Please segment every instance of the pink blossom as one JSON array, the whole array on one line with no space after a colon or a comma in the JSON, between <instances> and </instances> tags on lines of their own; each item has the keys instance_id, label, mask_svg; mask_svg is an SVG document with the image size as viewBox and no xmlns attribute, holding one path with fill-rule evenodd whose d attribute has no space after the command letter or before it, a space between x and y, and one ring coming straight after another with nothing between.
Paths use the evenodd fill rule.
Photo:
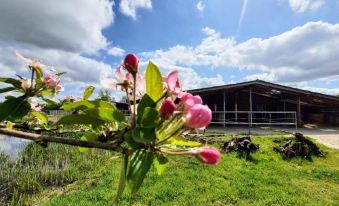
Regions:
<instances>
[{"instance_id":1,"label":"pink blossom","mask_svg":"<svg viewBox=\"0 0 339 206\"><path fill-rule=\"evenodd\" d=\"M124 60L124 64L123 65L126 70L132 74L136 74L138 72L138 68L139 58L134 54L127 54Z\"/></svg>"},{"instance_id":2,"label":"pink blossom","mask_svg":"<svg viewBox=\"0 0 339 206\"><path fill-rule=\"evenodd\" d=\"M161 106L159 111L161 116L166 119L170 117L173 114L177 107L173 101L169 99L165 99L167 100L164 100Z\"/></svg>"},{"instance_id":3,"label":"pink blossom","mask_svg":"<svg viewBox=\"0 0 339 206\"><path fill-rule=\"evenodd\" d=\"M200 161L206 164L214 165L218 164L221 157L221 155L219 151L216 148L212 147L201 147L203 148L199 148L197 153L196 156Z\"/></svg>"},{"instance_id":4,"label":"pink blossom","mask_svg":"<svg viewBox=\"0 0 339 206\"><path fill-rule=\"evenodd\" d=\"M212 119L212 113L208 106L199 104L196 104L194 105L185 111L186 123L190 128L199 129L205 129L210 123Z\"/></svg>"},{"instance_id":5,"label":"pink blossom","mask_svg":"<svg viewBox=\"0 0 339 206\"><path fill-rule=\"evenodd\" d=\"M56 88L60 83L60 78L56 75L52 75L45 77L44 80L43 80L47 87L52 88Z\"/></svg>"},{"instance_id":6,"label":"pink blossom","mask_svg":"<svg viewBox=\"0 0 339 206\"><path fill-rule=\"evenodd\" d=\"M126 92L124 87L122 87L122 85L126 85L130 88L132 88L129 92L129 97L131 100L132 96L133 86L133 76L129 73L128 73L121 71L121 66L120 66L114 71L115 79L109 78L102 78L100 81L102 86L109 88L118 89L124 91L122 92ZM145 87L145 81L142 75L138 73L137 75L136 73L136 98L138 99L144 95L146 90Z\"/></svg>"},{"instance_id":7,"label":"pink blossom","mask_svg":"<svg viewBox=\"0 0 339 206\"><path fill-rule=\"evenodd\" d=\"M178 71L177 70L173 70L167 77L164 77L164 80L165 86L169 95L179 95L177 96L181 97L182 89L182 87L179 81L178 75Z\"/></svg>"},{"instance_id":8,"label":"pink blossom","mask_svg":"<svg viewBox=\"0 0 339 206\"><path fill-rule=\"evenodd\" d=\"M202 104L202 100L200 96L199 95L195 95L193 96L192 94L188 93L184 93L181 98L179 102L185 106L185 110L186 110L193 106L197 104Z\"/></svg>"},{"instance_id":9,"label":"pink blossom","mask_svg":"<svg viewBox=\"0 0 339 206\"><path fill-rule=\"evenodd\" d=\"M43 107L35 102L30 102L30 105L32 110L37 112L41 112L41 111Z\"/></svg>"},{"instance_id":10,"label":"pink blossom","mask_svg":"<svg viewBox=\"0 0 339 206\"><path fill-rule=\"evenodd\" d=\"M46 65L42 63L37 59L32 59L24 57L22 54L17 51L15 51L15 53L18 59L28 66L34 67L38 67L42 69L52 71L52 72L56 71L53 67L49 66Z\"/></svg>"}]
</instances>

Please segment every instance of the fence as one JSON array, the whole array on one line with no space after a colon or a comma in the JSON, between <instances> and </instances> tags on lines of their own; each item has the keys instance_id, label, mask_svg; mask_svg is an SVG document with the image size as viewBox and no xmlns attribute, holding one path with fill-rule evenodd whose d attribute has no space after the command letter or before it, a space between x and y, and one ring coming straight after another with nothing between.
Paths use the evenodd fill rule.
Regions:
<instances>
[{"instance_id":1,"label":"fence","mask_svg":"<svg viewBox=\"0 0 339 206\"><path fill-rule=\"evenodd\" d=\"M297 115L295 111L212 111L212 123L216 124L231 125L249 125L250 128L253 125L293 125L297 130Z\"/></svg>"}]
</instances>

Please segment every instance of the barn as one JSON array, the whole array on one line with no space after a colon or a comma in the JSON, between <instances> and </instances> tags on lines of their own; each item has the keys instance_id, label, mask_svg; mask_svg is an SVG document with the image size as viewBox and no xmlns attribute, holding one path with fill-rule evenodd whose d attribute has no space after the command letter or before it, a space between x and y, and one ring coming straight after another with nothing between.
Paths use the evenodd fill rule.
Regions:
<instances>
[{"instance_id":1,"label":"barn","mask_svg":"<svg viewBox=\"0 0 339 206\"><path fill-rule=\"evenodd\" d=\"M239 83L191 90L189 92L196 95L200 95L205 103L210 107L213 113L212 124L220 124L224 126L229 125L248 125L252 126L259 125L288 125L297 127L306 124L331 125L339 125L339 98L335 96L309 91L291 87L259 80Z\"/></svg>"}]
</instances>

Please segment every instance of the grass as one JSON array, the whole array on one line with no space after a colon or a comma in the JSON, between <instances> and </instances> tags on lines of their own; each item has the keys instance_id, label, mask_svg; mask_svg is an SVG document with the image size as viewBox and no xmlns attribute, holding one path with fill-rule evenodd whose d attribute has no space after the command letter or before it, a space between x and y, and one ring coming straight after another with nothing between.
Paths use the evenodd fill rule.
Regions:
<instances>
[{"instance_id":1,"label":"grass","mask_svg":"<svg viewBox=\"0 0 339 206\"><path fill-rule=\"evenodd\" d=\"M314 157L311 161L302 159L283 160L280 155L272 151L274 145L273 140L284 138L276 136L274 137L254 137L253 142L260 144L260 150L254 154L251 161L239 158L234 154L224 154L219 165L213 167L202 165L192 157L176 157L170 158L170 164L162 176L158 176L153 168L146 179L139 193L133 197L125 193L118 205L339 205L339 150L322 147L327 153L327 158L320 158ZM76 159L69 162L70 175L68 180L63 183L61 187L43 185L41 189L20 203L52 206L57 205L112 205L117 186L120 168L120 159L112 159L112 154L96 150L89 154L79 154L74 150L71 155ZM57 179L62 178L62 174Z\"/></svg>"}]
</instances>

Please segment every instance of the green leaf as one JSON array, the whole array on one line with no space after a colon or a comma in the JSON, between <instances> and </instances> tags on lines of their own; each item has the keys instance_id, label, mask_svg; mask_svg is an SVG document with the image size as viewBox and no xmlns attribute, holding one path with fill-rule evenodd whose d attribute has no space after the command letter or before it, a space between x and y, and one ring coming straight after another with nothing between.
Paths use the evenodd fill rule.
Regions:
<instances>
[{"instance_id":1,"label":"green leaf","mask_svg":"<svg viewBox=\"0 0 339 206\"><path fill-rule=\"evenodd\" d=\"M32 112L31 113L31 114L40 120L43 124L47 124L48 122L48 116L44 113L42 113L34 111Z\"/></svg>"},{"instance_id":2,"label":"green leaf","mask_svg":"<svg viewBox=\"0 0 339 206\"><path fill-rule=\"evenodd\" d=\"M43 75L42 69L40 67L36 66L37 67L34 67L35 72L36 70L36 74L37 78L35 79L40 80L41 80Z\"/></svg>"},{"instance_id":3,"label":"green leaf","mask_svg":"<svg viewBox=\"0 0 339 206\"><path fill-rule=\"evenodd\" d=\"M47 105L55 105L58 103L50 99L46 98L41 98L43 101L47 103Z\"/></svg>"},{"instance_id":4,"label":"green leaf","mask_svg":"<svg viewBox=\"0 0 339 206\"><path fill-rule=\"evenodd\" d=\"M101 108L96 108L84 110L85 113L90 116L98 119L110 122L114 122L116 121L120 122L125 120L125 117L123 113L122 113L118 110L116 108L100 107Z\"/></svg>"},{"instance_id":5,"label":"green leaf","mask_svg":"<svg viewBox=\"0 0 339 206\"><path fill-rule=\"evenodd\" d=\"M146 92L155 102L159 99L160 99L163 93L163 80L160 72L157 66L150 61L146 69L145 80L146 78Z\"/></svg>"},{"instance_id":6,"label":"green leaf","mask_svg":"<svg viewBox=\"0 0 339 206\"><path fill-rule=\"evenodd\" d=\"M16 88L19 88L17 89L21 88L21 82L22 81L11 78L0 78L0 82L11 84Z\"/></svg>"},{"instance_id":7,"label":"green leaf","mask_svg":"<svg viewBox=\"0 0 339 206\"><path fill-rule=\"evenodd\" d=\"M166 167L167 162L168 164L168 160L164 155L160 154L158 154L157 153L156 158L154 158L153 164L155 167L157 171L158 176L159 175L163 175L162 174L164 171Z\"/></svg>"},{"instance_id":8,"label":"green leaf","mask_svg":"<svg viewBox=\"0 0 339 206\"><path fill-rule=\"evenodd\" d=\"M144 112L144 109L147 107L155 107L155 103L149 95L145 94L140 101L138 105L137 112L137 119L140 121Z\"/></svg>"},{"instance_id":9,"label":"green leaf","mask_svg":"<svg viewBox=\"0 0 339 206\"><path fill-rule=\"evenodd\" d=\"M4 93L15 90L17 88L13 87L6 87L4 88L0 88L0 93Z\"/></svg>"},{"instance_id":10,"label":"green leaf","mask_svg":"<svg viewBox=\"0 0 339 206\"><path fill-rule=\"evenodd\" d=\"M159 117L159 112L155 109L150 107L146 107L143 112L142 115L142 117L139 123L141 127L146 128L155 128L157 125L157 121Z\"/></svg>"},{"instance_id":11,"label":"green leaf","mask_svg":"<svg viewBox=\"0 0 339 206\"><path fill-rule=\"evenodd\" d=\"M126 154L122 155L124 156L122 163L120 177L119 182L118 189L115 199L114 203L115 202L116 204L122 195L124 191L126 184L127 177L128 163L128 155Z\"/></svg>"},{"instance_id":12,"label":"green leaf","mask_svg":"<svg viewBox=\"0 0 339 206\"><path fill-rule=\"evenodd\" d=\"M82 110L96 108L101 107L105 108L109 108L116 109L116 108L112 103L105 101L99 100L93 101L84 100L75 102L69 103L67 103L63 104L62 109L64 109L66 111L78 110Z\"/></svg>"},{"instance_id":13,"label":"green leaf","mask_svg":"<svg viewBox=\"0 0 339 206\"><path fill-rule=\"evenodd\" d=\"M153 160L153 153L149 151L142 149L134 152L131 158L129 163L129 167L127 177L127 182L132 194L135 194L139 189L144 179L152 164Z\"/></svg>"},{"instance_id":14,"label":"green leaf","mask_svg":"<svg viewBox=\"0 0 339 206\"><path fill-rule=\"evenodd\" d=\"M128 145L130 147L133 149L139 149L143 147L143 144L136 142L133 138L132 131L129 131L125 133L124 138L125 141Z\"/></svg>"},{"instance_id":15,"label":"green leaf","mask_svg":"<svg viewBox=\"0 0 339 206\"><path fill-rule=\"evenodd\" d=\"M68 115L61 117L57 123L57 124L70 125L77 124L94 125L100 125L106 123L102 120L99 120L96 118L91 117L85 114L71 114L73 115Z\"/></svg>"},{"instance_id":16,"label":"green leaf","mask_svg":"<svg viewBox=\"0 0 339 206\"><path fill-rule=\"evenodd\" d=\"M88 99L93 93L95 88L92 86L88 86L85 90L83 94L83 100L88 100Z\"/></svg>"},{"instance_id":17,"label":"green leaf","mask_svg":"<svg viewBox=\"0 0 339 206\"><path fill-rule=\"evenodd\" d=\"M143 128L137 127L132 130L133 139L135 142L142 143L148 143L156 139L156 135L155 130L154 128Z\"/></svg>"},{"instance_id":18,"label":"green leaf","mask_svg":"<svg viewBox=\"0 0 339 206\"><path fill-rule=\"evenodd\" d=\"M73 102L71 103L67 103L63 104L61 108L65 110L65 111L80 110L91 108L94 108L95 106L96 105L92 102L86 100L82 100L82 101Z\"/></svg>"},{"instance_id":19,"label":"green leaf","mask_svg":"<svg viewBox=\"0 0 339 206\"><path fill-rule=\"evenodd\" d=\"M182 137L178 136L174 136L169 139L169 140L165 142L165 144L169 144L181 146L195 147L199 147L203 145L201 143L187 140Z\"/></svg>"},{"instance_id":20,"label":"green leaf","mask_svg":"<svg viewBox=\"0 0 339 206\"><path fill-rule=\"evenodd\" d=\"M23 97L11 97L7 99L7 100L0 104L0 121L6 120L13 121L20 119L21 119L26 115L28 114L31 108L31 107L28 101Z\"/></svg>"},{"instance_id":21,"label":"green leaf","mask_svg":"<svg viewBox=\"0 0 339 206\"><path fill-rule=\"evenodd\" d=\"M94 133L87 133L83 135L80 139L84 141L92 141L97 140L97 135ZM82 147L78 147L79 151L82 152L86 152L90 151L90 148Z\"/></svg>"}]
</instances>

